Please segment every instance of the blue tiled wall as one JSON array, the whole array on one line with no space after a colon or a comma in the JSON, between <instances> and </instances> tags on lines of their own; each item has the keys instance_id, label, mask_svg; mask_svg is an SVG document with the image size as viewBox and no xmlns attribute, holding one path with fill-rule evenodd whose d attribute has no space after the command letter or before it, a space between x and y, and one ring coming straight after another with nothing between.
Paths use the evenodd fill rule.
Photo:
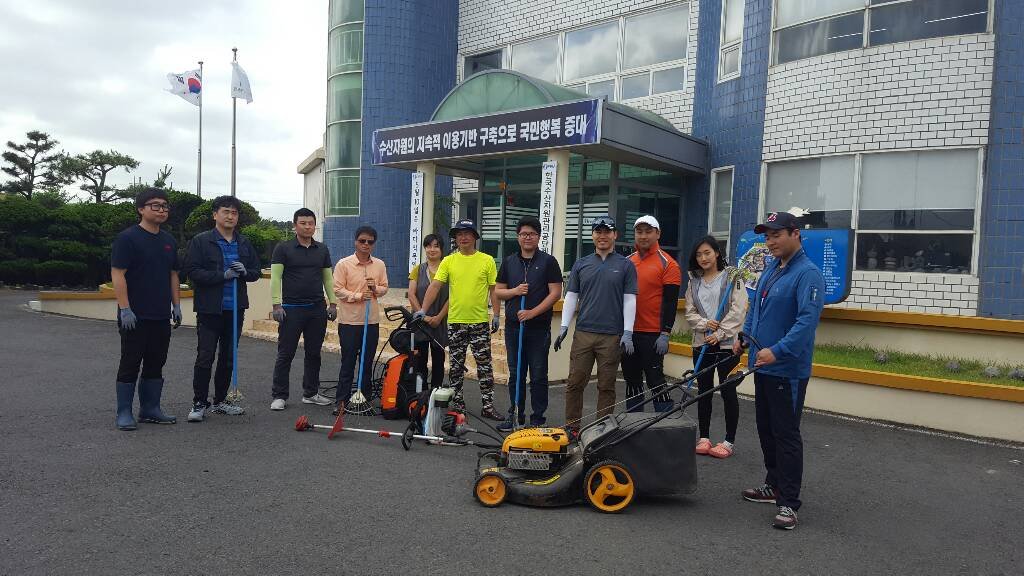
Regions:
<instances>
[{"instance_id":1,"label":"blue tiled wall","mask_svg":"<svg viewBox=\"0 0 1024 576\"><path fill-rule=\"evenodd\" d=\"M768 67L771 13L771 0L750 0L746 1L740 77L717 83L722 0L702 0L700 7L693 126L693 134L709 142L710 168L735 165L734 175L730 246L734 247L738 236L756 224ZM688 193L686 208L686 230L684 262L693 243L707 232L709 178L694 179ZM734 250L730 249L729 261L734 260Z\"/></svg>"},{"instance_id":2,"label":"blue tiled wall","mask_svg":"<svg viewBox=\"0 0 1024 576\"><path fill-rule=\"evenodd\" d=\"M456 83L458 16L458 0L365 0L363 84L360 216L327 218L323 235L335 260L352 253L353 234L358 225L369 224L378 229L379 239L374 254L384 260L388 268L390 285L407 286L408 236L411 172L372 166L372 136L374 129L428 121L436 106ZM443 196L451 196L451 178L438 176L436 184L437 204L443 204Z\"/></svg>"},{"instance_id":3,"label":"blue tiled wall","mask_svg":"<svg viewBox=\"0 0 1024 576\"><path fill-rule=\"evenodd\" d=\"M1024 3L1019 0L997 0L995 8L995 50L992 109L982 214L980 257L980 292L979 315L1024 320L1024 64Z\"/></svg>"}]
</instances>

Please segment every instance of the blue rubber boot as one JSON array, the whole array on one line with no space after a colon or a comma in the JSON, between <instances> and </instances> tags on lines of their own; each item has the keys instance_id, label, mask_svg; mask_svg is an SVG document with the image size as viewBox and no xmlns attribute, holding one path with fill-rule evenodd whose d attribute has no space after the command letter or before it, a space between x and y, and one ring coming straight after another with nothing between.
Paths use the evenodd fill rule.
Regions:
<instances>
[{"instance_id":1,"label":"blue rubber boot","mask_svg":"<svg viewBox=\"0 0 1024 576\"><path fill-rule=\"evenodd\" d=\"M117 409L116 424L119 430L129 431L137 429L137 424L132 412L135 389L135 383L116 382Z\"/></svg>"},{"instance_id":2,"label":"blue rubber boot","mask_svg":"<svg viewBox=\"0 0 1024 576\"><path fill-rule=\"evenodd\" d=\"M165 414L160 407L160 402L164 380L157 377L157 379L142 379L139 384L140 409L139 416L139 420L146 423L167 424L176 424L176 417Z\"/></svg>"}]
</instances>

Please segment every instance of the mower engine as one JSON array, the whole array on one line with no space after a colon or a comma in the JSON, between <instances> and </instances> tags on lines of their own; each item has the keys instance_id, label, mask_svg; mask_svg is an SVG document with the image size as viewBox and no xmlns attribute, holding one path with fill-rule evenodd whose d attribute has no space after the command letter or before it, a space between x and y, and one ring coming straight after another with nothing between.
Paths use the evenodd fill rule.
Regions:
<instances>
[{"instance_id":1,"label":"mower engine","mask_svg":"<svg viewBox=\"0 0 1024 576\"><path fill-rule=\"evenodd\" d=\"M561 468L568 455L569 436L563 428L527 428L509 434L504 440L501 451L499 465L526 472L546 473Z\"/></svg>"}]
</instances>

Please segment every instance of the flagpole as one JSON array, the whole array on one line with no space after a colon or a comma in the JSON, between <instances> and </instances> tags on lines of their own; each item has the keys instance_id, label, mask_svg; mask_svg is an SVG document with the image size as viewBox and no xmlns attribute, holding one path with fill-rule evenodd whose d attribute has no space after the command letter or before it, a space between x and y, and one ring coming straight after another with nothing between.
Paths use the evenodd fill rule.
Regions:
<instances>
[{"instance_id":1,"label":"flagpole","mask_svg":"<svg viewBox=\"0 0 1024 576\"><path fill-rule=\"evenodd\" d=\"M203 92L202 81L203 61L198 61L200 73L200 87L199 110L198 156L197 163L197 194L200 198L202 197L201 188L201 183L202 179L201 175L202 171L202 108Z\"/></svg>"},{"instance_id":2,"label":"flagpole","mask_svg":"<svg viewBox=\"0 0 1024 576\"><path fill-rule=\"evenodd\" d=\"M232 95L232 133L231 156L231 184L230 191L232 197L236 196L236 109L237 99ZM232 48L233 56L233 62L237 62L237 48Z\"/></svg>"}]
</instances>

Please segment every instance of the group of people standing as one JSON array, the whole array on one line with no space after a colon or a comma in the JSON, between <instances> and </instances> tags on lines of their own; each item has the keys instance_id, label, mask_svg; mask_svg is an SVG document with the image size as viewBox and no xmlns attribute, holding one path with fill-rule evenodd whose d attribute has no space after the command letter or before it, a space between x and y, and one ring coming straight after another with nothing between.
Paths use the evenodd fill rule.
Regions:
<instances>
[{"instance_id":1,"label":"group of people standing","mask_svg":"<svg viewBox=\"0 0 1024 576\"><path fill-rule=\"evenodd\" d=\"M456 250L445 256L445 243L437 233L423 238L425 260L409 272L408 303L431 337L416 341L416 365L432 387L443 386L447 346L449 386L456 388L455 407L465 410L463 395L466 355L471 352L476 363L483 418L501 421L496 428L508 432L527 422L526 395L530 395L529 425L544 426L548 404L548 361L554 305L562 296L562 274L558 260L538 247L542 229L538 218L526 216L516 224L518 251L504 258L499 269L493 257L477 250L480 234L471 220L460 220L448 231ZM149 187L135 199L140 222L120 234L113 245L111 261L122 353L116 379L118 429L133 430L138 426L132 410L136 385L139 393L139 422L175 424L160 406L170 331L181 324L179 271L192 280L198 334L190 422L202 422L208 414L242 415L245 409L228 401L235 345L248 305L246 284L261 278L259 258L251 244L236 230L242 205L235 197L221 196L212 201L213 228L191 239L183 266L173 237L159 229L170 213L166 192ZM691 331L699 393L713 389L716 371L721 382L737 367L742 350L738 335L741 329L765 347L748 355L754 374L757 427L767 473L763 486L742 492L747 501L777 503L776 528L795 527L803 462L799 425L824 291L823 276L802 251L798 221L789 213L774 213L757 226L774 258L757 283L752 300L713 236L700 239L690 252L684 316ZM642 410L648 393L655 411L671 410L663 368L675 320L683 276L675 258L659 248L660 224L652 215L641 216L634 223L635 252L627 257L615 251L618 229L613 217L605 215L591 221L594 252L576 261L569 274L554 351L559 351L576 317L565 403L565 427L573 434L580 428L584 392L597 365L597 418L612 412L616 404L616 380L620 365L626 384L626 411ZM389 287L385 263L372 255L378 236L376 229L363 225L355 232L353 253L333 264L328 248L313 238L317 216L305 207L294 214L295 238L275 246L271 267L272 316L279 324L278 352L272 382L272 410L285 410L289 396L289 372L301 337L305 341L302 403L345 409L355 382L369 383L379 335L380 303ZM699 400L697 453L726 459L733 454L740 409L734 386L720 389L725 415L725 439L713 446L710 440L712 397ZM337 320L342 361L334 400L320 392L321 351L328 320ZM504 413L495 408L491 337L500 327L504 307L510 408ZM208 394L211 374L214 384L212 403Z\"/></svg>"}]
</instances>

